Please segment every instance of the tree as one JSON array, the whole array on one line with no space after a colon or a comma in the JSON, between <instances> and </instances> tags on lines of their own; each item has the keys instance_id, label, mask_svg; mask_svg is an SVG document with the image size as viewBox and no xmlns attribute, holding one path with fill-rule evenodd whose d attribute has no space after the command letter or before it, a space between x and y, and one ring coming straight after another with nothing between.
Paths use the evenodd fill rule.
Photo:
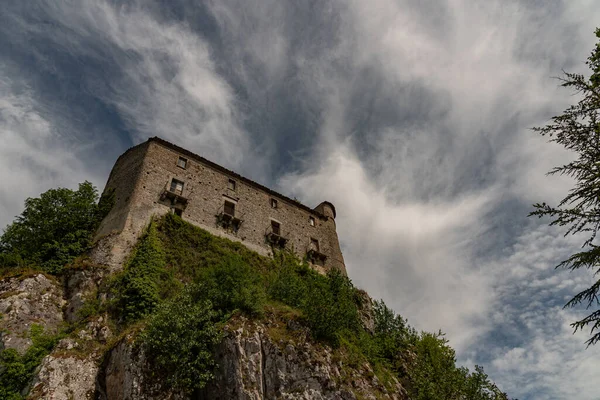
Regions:
<instances>
[{"instance_id":1,"label":"tree","mask_svg":"<svg viewBox=\"0 0 600 400\"><path fill-rule=\"evenodd\" d=\"M573 271L582 268L592 270L596 278L600 272L600 247L595 240L600 224L600 41L593 50L586 63L591 70L591 76L587 78L581 74L565 73L560 79L563 87L574 89L582 98L578 103L570 106L561 115L553 117L548 126L533 128L542 135L549 137L550 142L558 143L576 154L576 159L570 163L553 168L548 174L566 175L575 179L575 185L555 207L544 203L534 204L535 209L531 214L539 217L548 216L552 218L550 225L562 226L567 228L565 235L583 234L585 238L580 251L558 264L557 268L565 268ZM591 286L575 295L565 306L570 308L583 303L588 310L599 305L600 279L593 282ZM600 342L600 310L595 310L582 319L571 324L575 331L582 330L589 324L591 337L587 341L588 346ZM595 33L600 40L600 28Z\"/></svg>"},{"instance_id":2,"label":"tree","mask_svg":"<svg viewBox=\"0 0 600 400\"><path fill-rule=\"evenodd\" d=\"M105 196L97 205L98 197L97 189L88 181L80 184L78 190L72 190L64 188L51 189L41 194L39 198L28 198L25 202L25 209L21 215L17 216L15 221L6 228L0 239L0 261L8 266L22 264L39 266L47 272L56 273L60 271L64 265L71 261L89 247L93 234L99 223L109 210L112 203L112 196Z\"/></svg>"}]
</instances>

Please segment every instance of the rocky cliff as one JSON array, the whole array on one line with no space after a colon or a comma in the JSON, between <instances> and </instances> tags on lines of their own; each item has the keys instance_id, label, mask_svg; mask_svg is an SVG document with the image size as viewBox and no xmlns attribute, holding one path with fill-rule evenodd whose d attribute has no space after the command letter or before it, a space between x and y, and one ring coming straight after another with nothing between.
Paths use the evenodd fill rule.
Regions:
<instances>
[{"instance_id":1,"label":"rocky cliff","mask_svg":"<svg viewBox=\"0 0 600 400\"><path fill-rule=\"evenodd\" d=\"M109 400L166 399L407 399L407 394L394 378L384 383L380 380L369 363L361 361L357 362L342 351L311 340L308 329L276 309L269 309L263 318L254 321L240 314L233 316L225 326L223 339L215 350L215 360L218 366L213 380L207 387L190 395L174 391L164 385L162 377L156 374L152 364L135 344L135 332L127 332L118 336L114 335L107 317L98 316L77 322L78 311L86 299L95 294L102 275L86 270L68 274L60 281L40 273L21 274L0 281L1 344L5 348L12 348L23 354L32 344L28 332L33 324L44 327L47 334L54 334L70 320L71 326L37 368L31 383L22 394L31 399L105 399Z\"/></svg>"}]
</instances>

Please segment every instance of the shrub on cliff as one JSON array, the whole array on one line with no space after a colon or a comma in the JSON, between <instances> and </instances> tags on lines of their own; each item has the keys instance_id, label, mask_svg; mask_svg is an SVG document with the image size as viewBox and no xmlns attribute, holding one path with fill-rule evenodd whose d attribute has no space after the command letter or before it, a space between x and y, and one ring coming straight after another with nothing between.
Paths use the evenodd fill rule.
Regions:
<instances>
[{"instance_id":1,"label":"shrub on cliff","mask_svg":"<svg viewBox=\"0 0 600 400\"><path fill-rule=\"evenodd\" d=\"M321 275L304 264L287 259L276 271L269 287L269 294L274 299L301 310L312 333L316 338L326 340L334 344L338 344L340 335L347 331L356 332L360 329L356 290L349 279L341 274L337 269L330 270L326 276Z\"/></svg>"},{"instance_id":2,"label":"shrub on cliff","mask_svg":"<svg viewBox=\"0 0 600 400\"><path fill-rule=\"evenodd\" d=\"M32 344L22 356L14 349L6 349L0 352L0 399L15 400L22 400L21 392L30 382L36 369L39 365L44 357L50 353L60 338L60 334L55 335L45 334L42 326L33 323L30 332L30 336L32 340Z\"/></svg>"},{"instance_id":3,"label":"shrub on cliff","mask_svg":"<svg viewBox=\"0 0 600 400\"><path fill-rule=\"evenodd\" d=\"M197 272L196 281L204 299L209 300L218 312L225 315L235 310L239 310L251 316L261 315L266 301L266 296L262 276L255 271L239 254L229 254L224 256L215 264L209 267L201 269Z\"/></svg>"},{"instance_id":4,"label":"shrub on cliff","mask_svg":"<svg viewBox=\"0 0 600 400\"><path fill-rule=\"evenodd\" d=\"M94 232L112 205L112 196L104 196L98 204L98 194L96 188L88 181L80 184L78 190L72 190L64 188L51 189L43 193L37 198L28 198L25 202L25 209L12 224L8 225L0 238L0 262L2 267L10 267L28 265L40 266L44 271L51 273L59 273L64 266L86 250L89 246Z\"/></svg>"},{"instance_id":5,"label":"shrub on cliff","mask_svg":"<svg viewBox=\"0 0 600 400\"><path fill-rule=\"evenodd\" d=\"M222 335L222 330L214 321L218 316L209 300L198 300L201 295L197 287L192 285L187 287L177 296L159 306L154 314L150 317L148 325L139 337L141 345L152 364L157 369L156 373L165 379L168 386L188 392L204 387L212 378L215 365L213 355L213 347L220 342Z\"/></svg>"},{"instance_id":6,"label":"shrub on cliff","mask_svg":"<svg viewBox=\"0 0 600 400\"><path fill-rule=\"evenodd\" d=\"M165 268L165 259L163 249L158 237L155 223L151 222L145 234L139 241L124 269L116 278L112 286L112 290L115 297L116 310L123 321L129 322L139 319L151 313L156 308L170 286L171 276Z\"/></svg>"}]
</instances>

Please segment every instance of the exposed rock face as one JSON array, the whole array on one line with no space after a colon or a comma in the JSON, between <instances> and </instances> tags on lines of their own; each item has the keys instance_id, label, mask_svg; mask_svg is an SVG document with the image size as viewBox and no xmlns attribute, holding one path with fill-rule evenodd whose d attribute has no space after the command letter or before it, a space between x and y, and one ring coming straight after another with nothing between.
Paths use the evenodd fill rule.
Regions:
<instances>
[{"instance_id":1,"label":"exposed rock face","mask_svg":"<svg viewBox=\"0 0 600 400\"><path fill-rule=\"evenodd\" d=\"M67 270L65 276L65 297L67 300L67 305L65 309L65 319L69 322L75 322L78 318L78 313L87 298L96 294L100 282L107 272L107 270L102 268L92 268L90 269L85 269Z\"/></svg>"},{"instance_id":2,"label":"exposed rock face","mask_svg":"<svg viewBox=\"0 0 600 400\"><path fill-rule=\"evenodd\" d=\"M357 395L366 399L407 399L406 393L398 382L394 382L391 390L380 383L368 364L357 366L345 365L343 360L336 360L337 356L331 348L311 343L302 333L293 340L286 338L274 339L273 334L278 328L260 323L246 321L238 328L234 330L229 329L224 340L217 351L216 360L219 366L215 379L200 395L200 399L214 399L218 398L246 400L279 399L346 399L357 399Z\"/></svg>"},{"instance_id":3,"label":"exposed rock face","mask_svg":"<svg viewBox=\"0 0 600 400\"><path fill-rule=\"evenodd\" d=\"M140 350L133 348L131 337L126 337L105 354L107 345L113 334L105 316L98 316L84 323L79 320L79 328L60 341L52 353L43 360L30 386L28 398L32 399L175 400L232 399L237 400L290 399L342 400L363 399L408 399L406 393L399 383L393 380L383 385L366 361L355 361L340 351L310 340L309 330L294 319L275 315L277 311L270 311L270 315L259 322L238 315L231 320L226 328L224 339L215 352L215 358L218 365L214 380L200 392L190 397L162 385L163 379L153 373L153 366ZM0 311L5 315L0 321L0 327L7 332L2 334L2 345L24 352L31 343L26 334L32 323L39 323L48 331L56 331L63 320L63 310L69 321L76 321L77 311L88 296L95 295L104 272L100 270L83 270L66 273L64 286L42 274L0 280ZM369 316L371 303L367 295L363 309L363 323L368 327L372 326L372 320Z\"/></svg>"},{"instance_id":4,"label":"exposed rock face","mask_svg":"<svg viewBox=\"0 0 600 400\"><path fill-rule=\"evenodd\" d=\"M214 381L200 392L191 397L196 400L222 399L243 400L291 399L319 400L340 399L345 400L360 399L408 399L406 393L398 382L392 382L387 388L381 384L368 364L357 366L346 365L331 348L307 341L306 331L277 339L272 336L279 336L287 328L270 323L257 323L240 317L228 328L224 339L216 352L216 360L219 366ZM97 384L98 398L104 400L183 399L191 398L160 386L162 378L152 375L152 367L141 352L133 349L128 341L124 340L112 349L102 365Z\"/></svg>"},{"instance_id":5,"label":"exposed rock face","mask_svg":"<svg viewBox=\"0 0 600 400\"><path fill-rule=\"evenodd\" d=\"M52 400L81 399L95 399L95 380L98 372L97 361L94 357L86 357L82 358L74 355L68 356L53 353L44 359L35 378L28 398Z\"/></svg>"},{"instance_id":6,"label":"exposed rock face","mask_svg":"<svg viewBox=\"0 0 600 400\"><path fill-rule=\"evenodd\" d=\"M55 332L63 320L62 308L64 304L62 286L55 280L40 273L25 277L19 276L5 279L0 282L0 312L3 316L0 320L0 348L13 348L22 353L32 344L29 335L30 326L34 323L42 325L46 332Z\"/></svg>"},{"instance_id":7,"label":"exposed rock face","mask_svg":"<svg viewBox=\"0 0 600 400\"><path fill-rule=\"evenodd\" d=\"M364 329L371 333L375 333L375 323L373 311L373 301L366 291L361 290L357 291L361 298L361 303L359 309L359 316Z\"/></svg>"},{"instance_id":8,"label":"exposed rock face","mask_svg":"<svg viewBox=\"0 0 600 400\"><path fill-rule=\"evenodd\" d=\"M97 381L98 400L140 400L144 399L153 400L171 400L186 399L186 396L160 386L160 379L152 378L152 369L143 354L135 349L127 340L123 340L111 350L102 366Z\"/></svg>"}]
</instances>

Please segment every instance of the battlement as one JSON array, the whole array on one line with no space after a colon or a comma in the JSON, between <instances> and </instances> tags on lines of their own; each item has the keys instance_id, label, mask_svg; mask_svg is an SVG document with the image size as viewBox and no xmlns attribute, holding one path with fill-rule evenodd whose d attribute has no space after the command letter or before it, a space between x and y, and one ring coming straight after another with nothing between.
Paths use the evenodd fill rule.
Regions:
<instances>
[{"instance_id":1,"label":"battlement","mask_svg":"<svg viewBox=\"0 0 600 400\"><path fill-rule=\"evenodd\" d=\"M301 258L306 258L314 267L323 271L334 268L346 273L335 225L336 210L332 203L325 201L313 209L187 150L157 137L131 148L119 157L112 170L104 191L114 191L115 205L101 224L96 237L98 245L93 254L97 261L117 268L125 259L152 217L174 212L187 221L212 233L241 243L263 255L271 255L274 248L284 248L293 251Z\"/></svg>"}]
</instances>

